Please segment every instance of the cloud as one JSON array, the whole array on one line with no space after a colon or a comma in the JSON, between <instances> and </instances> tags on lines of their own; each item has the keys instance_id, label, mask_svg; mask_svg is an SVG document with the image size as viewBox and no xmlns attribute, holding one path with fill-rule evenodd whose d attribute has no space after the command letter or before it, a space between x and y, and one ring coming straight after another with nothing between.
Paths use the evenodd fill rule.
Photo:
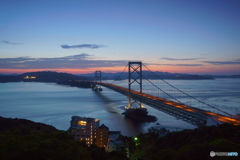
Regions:
<instances>
[{"instance_id":1,"label":"cloud","mask_svg":"<svg viewBox=\"0 0 240 160\"><path fill-rule=\"evenodd\" d=\"M47 58L38 58L34 60L43 61L73 61L82 60L91 59L93 56L86 53L80 53L82 54L67 56L63 57Z\"/></svg>"},{"instance_id":2,"label":"cloud","mask_svg":"<svg viewBox=\"0 0 240 160\"><path fill-rule=\"evenodd\" d=\"M240 64L240 59L232 61L202 61L202 62L211 64L216 65L230 65L228 64L232 65L236 65Z\"/></svg>"},{"instance_id":3,"label":"cloud","mask_svg":"<svg viewBox=\"0 0 240 160\"><path fill-rule=\"evenodd\" d=\"M21 43L14 43L6 40L2 40L0 43L9 44L15 45L19 44L23 44Z\"/></svg>"},{"instance_id":4,"label":"cloud","mask_svg":"<svg viewBox=\"0 0 240 160\"><path fill-rule=\"evenodd\" d=\"M129 62L122 60L96 60L93 55L85 54L87 53L82 53L82 54L67 56L62 57L46 58L40 58L26 57L6 58L0 58L0 68L3 69L19 69L19 67L26 69L48 69L69 68L74 68L85 69L103 67L110 67L125 66Z\"/></svg>"},{"instance_id":5,"label":"cloud","mask_svg":"<svg viewBox=\"0 0 240 160\"><path fill-rule=\"evenodd\" d=\"M161 65L174 66L203 66L203 64L146 64L149 65Z\"/></svg>"},{"instance_id":6,"label":"cloud","mask_svg":"<svg viewBox=\"0 0 240 160\"><path fill-rule=\"evenodd\" d=\"M171 66L203 66L203 64L174 64Z\"/></svg>"},{"instance_id":7,"label":"cloud","mask_svg":"<svg viewBox=\"0 0 240 160\"><path fill-rule=\"evenodd\" d=\"M161 59L173 61L177 61L184 60L182 61L194 60L203 59L201 58L194 58L180 59L173 58L165 57L161 57L163 58L159 58Z\"/></svg>"},{"instance_id":8,"label":"cloud","mask_svg":"<svg viewBox=\"0 0 240 160\"><path fill-rule=\"evenodd\" d=\"M8 58L0 58L0 64L15 63L24 63L36 61L38 62L41 61L41 62L46 61L44 62L51 61L72 61L87 59L91 59L92 55L91 55L84 53L80 53L82 54L67 56L63 57L47 58L36 58L24 57Z\"/></svg>"},{"instance_id":9,"label":"cloud","mask_svg":"<svg viewBox=\"0 0 240 160\"><path fill-rule=\"evenodd\" d=\"M66 45L62 45L60 46L64 49L79 48L80 49L85 48L96 49L105 47L107 47L103 45L89 44L81 44L79 45L70 45L72 46Z\"/></svg>"}]
</instances>

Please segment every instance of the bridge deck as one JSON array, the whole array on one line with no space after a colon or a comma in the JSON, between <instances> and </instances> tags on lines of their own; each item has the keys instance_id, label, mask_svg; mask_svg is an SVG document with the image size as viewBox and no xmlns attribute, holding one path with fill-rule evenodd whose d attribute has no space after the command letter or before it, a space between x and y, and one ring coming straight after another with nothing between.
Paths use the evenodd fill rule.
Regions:
<instances>
[{"instance_id":1,"label":"bridge deck","mask_svg":"<svg viewBox=\"0 0 240 160\"><path fill-rule=\"evenodd\" d=\"M138 91L131 90L130 93L131 98L135 99L141 102L151 106L157 109L172 115L176 117L185 121L187 121L194 125L201 126L206 125L208 117L214 120L216 124L226 123L230 123L236 125L240 125L240 120L239 120L219 114L208 111L190 106L175 102L161 98L147 94L138 92ZM118 92L127 96L128 96L129 92L130 91L126 88L122 87L111 84L100 82L95 82L93 83L101 85Z\"/></svg>"}]
</instances>

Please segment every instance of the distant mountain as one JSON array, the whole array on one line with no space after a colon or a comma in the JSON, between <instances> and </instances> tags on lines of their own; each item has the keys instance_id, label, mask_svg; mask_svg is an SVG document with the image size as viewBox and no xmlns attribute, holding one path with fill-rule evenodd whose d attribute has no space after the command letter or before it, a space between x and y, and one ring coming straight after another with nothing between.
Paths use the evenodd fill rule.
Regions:
<instances>
[{"instance_id":1,"label":"distant mountain","mask_svg":"<svg viewBox=\"0 0 240 160\"><path fill-rule=\"evenodd\" d=\"M121 73L122 72L110 73L102 72L102 76L105 77L115 77L120 75ZM176 74L181 75L190 75L188 74L171 73L167 72L163 72L155 71L157 72L152 72L159 75L172 75ZM91 77L95 76L95 73L91 73L87 74L79 74L79 76ZM151 74L149 71L142 71L143 75L147 76L145 75ZM127 72L123 72L121 76L124 77L124 76L127 77L128 75L128 73Z\"/></svg>"},{"instance_id":2,"label":"distant mountain","mask_svg":"<svg viewBox=\"0 0 240 160\"><path fill-rule=\"evenodd\" d=\"M6 74L0 73L0 75L5 76L15 76L20 75L16 73L10 74Z\"/></svg>"},{"instance_id":3,"label":"distant mountain","mask_svg":"<svg viewBox=\"0 0 240 160\"><path fill-rule=\"evenodd\" d=\"M152 73L148 71L142 71L143 78L146 79L160 79L158 78L164 79L168 79L185 80L195 80L210 79L214 79L213 77L209 76L205 76L195 75L179 73L160 72L152 72ZM119 79L117 80L127 79L128 77L128 73L124 72L122 74L120 72L114 73L108 73L102 72L102 78L103 80L112 79ZM88 74L81 74L77 76L84 76L89 78L87 79L94 79L95 75L95 73L92 73ZM135 76L137 76L136 73ZM121 74L121 76L119 75ZM134 74L133 75L134 77Z\"/></svg>"},{"instance_id":4,"label":"distant mountain","mask_svg":"<svg viewBox=\"0 0 240 160\"><path fill-rule=\"evenodd\" d=\"M240 75L204 75L205 77L209 77L210 76L216 78L240 78Z\"/></svg>"},{"instance_id":5,"label":"distant mountain","mask_svg":"<svg viewBox=\"0 0 240 160\"><path fill-rule=\"evenodd\" d=\"M49 71L42 71L40 72L28 72L23 74L17 75L0 75L0 82L22 82L20 81L27 82L33 82L31 81L38 82L58 82L59 80L63 81L74 80L93 80L95 76L95 73L74 75L67 73L61 73ZM143 79L164 79L185 80L202 80L206 79L223 78L240 78L240 75L195 75L179 73L160 72L156 72L142 71ZM114 73L108 73L102 72L102 78L103 80L114 79L122 80L123 79L128 79L128 74L129 73L125 72L121 74L120 72ZM134 77L139 76L135 74L131 75Z\"/></svg>"},{"instance_id":6,"label":"distant mountain","mask_svg":"<svg viewBox=\"0 0 240 160\"><path fill-rule=\"evenodd\" d=\"M71 74L66 73L62 73L47 71L42 71L40 72L29 72L22 74L14 76L15 75L0 75L0 82L22 82L20 81L27 82L33 82L31 81L38 82L56 82L59 80L87 80L87 78L86 77L78 76Z\"/></svg>"}]
</instances>

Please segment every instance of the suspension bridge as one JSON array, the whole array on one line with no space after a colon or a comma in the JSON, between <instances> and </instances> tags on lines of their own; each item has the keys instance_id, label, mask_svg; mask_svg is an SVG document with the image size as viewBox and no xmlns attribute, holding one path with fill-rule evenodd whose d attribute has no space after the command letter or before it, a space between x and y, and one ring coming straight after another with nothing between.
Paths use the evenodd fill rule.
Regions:
<instances>
[{"instance_id":1,"label":"suspension bridge","mask_svg":"<svg viewBox=\"0 0 240 160\"><path fill-rule=\"evenodd\" d=\"M138 108L146 108L141 104L143 103L147 105L179 119L185 121L189 123L197 126L216 125L224 123L230 123L236 125L240 125L240 120L235 118L234 116L216 107L206 103L188 94L172 85L153 72L145 65L141 62L129 62L119 76L114 80L110 83L102 82L102 75L101 71L95 71L95 79L91 82L94 86L94 90L98 91L102 91L102 86L103 86L112 90L120 93L128 97L128 103L126 109L132 109L134 104L138 104ZM148 79L143 73L143 66L148 72L151 76L153 80ZM127 80L128 87L122 86L120 84ZM128 70L127 77L126 72L127 68ZM121 76L125 74L126 78Z\"/></svg>"}]
</instances>

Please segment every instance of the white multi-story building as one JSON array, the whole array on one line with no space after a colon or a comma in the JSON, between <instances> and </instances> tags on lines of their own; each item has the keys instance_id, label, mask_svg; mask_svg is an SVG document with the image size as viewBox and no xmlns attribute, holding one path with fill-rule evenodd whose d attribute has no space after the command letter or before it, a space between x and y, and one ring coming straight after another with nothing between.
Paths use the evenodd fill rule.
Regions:
<instances>
[{"instance_id":1,"label":"white multi-story building","mask_svg":"<svg viewBox=\"0 0 240 160\"><path fill-rule=\"evenodd\" d=\"M75 140L86 140L86 144L88 145L93 144L95 143L96 135L96 130L99 126L100 120L98 119L82 117L77 116L73 116L71 122L70 121L71 125L70 130L71 135L74 135Z\"/></svg>"}]
</instances>

